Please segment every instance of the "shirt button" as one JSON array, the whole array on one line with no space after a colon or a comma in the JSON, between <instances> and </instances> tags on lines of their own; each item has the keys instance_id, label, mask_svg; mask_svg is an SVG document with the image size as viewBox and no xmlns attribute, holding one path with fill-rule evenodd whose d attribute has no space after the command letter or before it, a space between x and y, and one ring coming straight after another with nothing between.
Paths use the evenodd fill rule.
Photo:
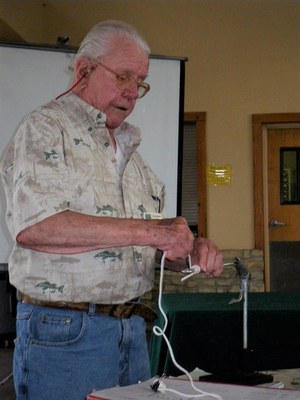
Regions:
<instances>
[{"instance_id":1,"label":"shirt button","mask_svg":"<svg viewBox=\"0 0 300 400\"><path fill-rule=\"evenodd\" d=\"M105 142L104 145L106 147L110 146L109 145L109 142Z\"/></svg>"},{"instance_id":2,"label":"shirt button","mask_svg":"<svg viewBox=\"0 0 300 400\"><path fill-rule=\"evenodd\" d=\"M88 131L92 131L92 129L94 128L90 127L89 126Z\"/></svg>"}]
</instances>

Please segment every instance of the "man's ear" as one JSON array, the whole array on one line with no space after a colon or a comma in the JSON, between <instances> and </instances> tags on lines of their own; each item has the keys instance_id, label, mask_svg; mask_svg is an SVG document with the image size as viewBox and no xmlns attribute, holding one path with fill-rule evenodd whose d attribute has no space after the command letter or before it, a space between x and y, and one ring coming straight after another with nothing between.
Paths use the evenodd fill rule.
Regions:
<instances>
[{"instance_id":1,"label":"man's ear","mask_svg":"<svg viewBox=\"0 0 300 400\"><path fill-rule=\"evenodd\" d=\"M84 78L88 76L96 67L87 57L82 57L78 59L77 59L75 63L75 75L77 79L84 77Z\"/></svg>"}]
</instances>

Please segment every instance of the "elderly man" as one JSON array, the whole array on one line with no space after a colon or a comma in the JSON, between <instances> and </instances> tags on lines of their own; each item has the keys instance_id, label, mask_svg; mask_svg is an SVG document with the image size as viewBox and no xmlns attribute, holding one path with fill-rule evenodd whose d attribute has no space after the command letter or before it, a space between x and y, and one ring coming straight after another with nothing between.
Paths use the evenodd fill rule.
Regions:
<instances>
[{"instance_id":1,"label":"elderly man","mask_svg":"<svg viewBox=\"0 0 300 400\"><path fill-rule=\"evenodd\" d=\"M139 297L152 288L155 254L158 250L165 253L169 261L182 261L191 253L193 262L201 265L206 274L214 276L223 270L222 256L214 244L207 239L194 239L184 218L163 219L148 219L152 216L162 215L164 204L164 185L146 164L136 150L141 140L139 130L124 121L134 108L137 100L145 95L151 89L146 82L150 50L146 42L132 27L118 21L106 21L95 26L84 39L74 61L74 81L70 89L54 100L31 113L22 121L4 156L1 166L3 182L7 197L7 223L15 243L9 262L10 281L19 291L16 344L14 358L14 379L18 400L83 399L91 390L135 383L150 377L149 363L145 333L145 319L151 319L151 311L139 301Z\"/></svg>"}]
</instances>

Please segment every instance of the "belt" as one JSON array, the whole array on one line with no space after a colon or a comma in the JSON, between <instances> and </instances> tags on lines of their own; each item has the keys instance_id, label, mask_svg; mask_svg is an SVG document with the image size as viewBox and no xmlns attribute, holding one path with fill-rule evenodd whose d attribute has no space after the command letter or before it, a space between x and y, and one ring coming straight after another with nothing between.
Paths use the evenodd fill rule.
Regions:
<instances>
[{"instance_id":1,"label":"belt","mask_svg":"<svg viewBox=\"0 0 300 400\"><path fill-rule=\"evenodd\" d=\"M137 315L144 318L148 322L153 322L157 318L157 314L149 307L145 304L137 302L133 300L122 304L94 304L95 313L97 313L113 317L123 319L128 319L133 315ZM60 301L54 302L49 301L45 301L34 299L25 294L19 292L19 300L26 304L30 304L45 307L65 309L69 309L84 312L88 312L89 310L90 303L82 302L77 303Z\"/></svg>"}]
</instances>

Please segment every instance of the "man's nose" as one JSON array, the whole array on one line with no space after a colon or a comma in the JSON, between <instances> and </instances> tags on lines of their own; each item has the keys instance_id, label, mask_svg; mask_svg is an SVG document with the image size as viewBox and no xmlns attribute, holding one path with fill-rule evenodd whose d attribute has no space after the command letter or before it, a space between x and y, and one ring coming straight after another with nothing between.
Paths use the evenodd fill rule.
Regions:
<instances>
[{"instance_id":1,"label":"man's nose","mask_svg":"<svg viewBox=\"0 0 300 400\"><path fill-rule=\"evenodd\" d=\"M139 94L139 92L137 84L135 84L130 87L131 88L126 88L123 93L123 95L129 99L134 100L136 100L138 98Z\"/></svg>"}]
</instances>

